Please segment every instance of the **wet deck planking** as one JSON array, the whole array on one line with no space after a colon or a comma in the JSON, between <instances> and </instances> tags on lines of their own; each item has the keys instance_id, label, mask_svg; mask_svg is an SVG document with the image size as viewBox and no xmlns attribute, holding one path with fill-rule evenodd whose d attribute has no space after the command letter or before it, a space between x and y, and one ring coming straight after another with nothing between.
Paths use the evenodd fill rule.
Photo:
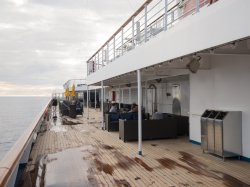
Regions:
<instances>
[{"instance_id":1,"label":"wet deck planking","mask_svg":"<svg viewBox=\"0 0 250 187\"><path fill-rule=\"evenodd\" d=\"M146 176L150 177L155 178L155 182L156 180L158 184L161 181L163 181L162 185L166 185L166 181L168 182L167 185L169 185L169 182L173 181L172 182L172 186L175 186L178 181L180 182L184 180L181 178L191 178L190 177L185 177L186 174L184 173L179 173L179 176L182 176L180 177L176 177L167 171L162 171L165 169L163 168L159 168L159 165L153 163L157 169L159 171L154 171L154 175L152 176L150 176L147 172ZM126 154L131 154L131 152L136 152L136 150L137 148L135 144L134 148L130 147L125 148L125 150L129 150L130 151ZM144 153L147 155L142 159L146 159L148 158L149 162L153 162L155 160L146 156L148 155L148 153ZM153 156L153 154L152 152L150 156ZM189 181L189 182L193 183L195 182ZM124 146L126 145L128 144L124 144ZM99 135L98 137L100 137ZM167 176L167 180L166 178ZM212 186L211 184L210 186ZM187 179L185 180L186 181Z\"/></svg>"},{"instance_id":2,"label":"wet deck planking","mask_svg":"<svg viewBox=\"0 0 250 187\"><path fill-rule=\"evenodd\" d=\"M229 160L225 162L218 158L202 153L199 146L185 142L184 139L172 140L143 141L143 150L144 156L140 160L136 159L137 147L137 142L127 143L123 143L118 137L118 133L103 131L99 129L101 123L95 123L100 119L100 114L90 110L92 114L98 117L99 119L95 120L91 119L91 123L87 124L87 120L83 118L84 125L65 126L67 132L54 132L48 131L38 136L38 141L35 145L31 154L30 169L39 155L43 154L54 153L66 149L74 147L80 147L86 145L92 145L98 148L98 152L94 155L92 159L98 157L99 161L112 167L113 172L98 171L96 165L93 169L93 176L97 181L99 186L184 186L236 186L240 185L244 186L246 182L250 183L250 165L244 162L233 160ZM174 168L170 169L162 166L157 159L167 159L174 164ZM204 173L208 174L208 176L197 173L199 169ZM210 177L211 172L217 176ZM124 162L127 158L128 162ZM192 153L190 155L185 153Z\"/></svg>"}]
</instances>

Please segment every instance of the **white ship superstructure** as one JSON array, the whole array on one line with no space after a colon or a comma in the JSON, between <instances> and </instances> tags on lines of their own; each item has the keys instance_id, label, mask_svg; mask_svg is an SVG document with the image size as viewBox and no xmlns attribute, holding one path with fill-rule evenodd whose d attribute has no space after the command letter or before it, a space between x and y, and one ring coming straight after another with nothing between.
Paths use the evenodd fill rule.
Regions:
<instances>
[{"instance_id":1,"label":"white ship superstructure","mask_svg":"<svg viewBox=\"0 0 250 187\"><path fill-rule=\"evenodd\" d=\"M69 115L63 116L63 109L59 114L53 98L45 107L17 142L0 162L0 187L19 186L161 186L216 186L234 187L239 186L250 186L250 147L249 143L250 121L250 26L249 22L250 12L250 0L148 0L87 60L87 80L70 80L64 84L65 92L63 93L68 102L73 105L76 97L83 98L85 105L84 111L79 114L74 113L75 107L69 107ZM228 157L236 158L223 160Z\"/></svg>"},{"instance_id":2,"label":"white ship superstructure","mask_svg":"<svg viewBox=\"0 0 250 187\"><path fill-rule=\"evenodd\" d=\"M88 85L102 85L110 87L109 92L103 100L108 99L123 103L130 103L135 102L139 104L139 108L143 107L152 115L155 108L160 112L174 113L173 102L176 91L180 102L181 115L189 117L190 131L189 140L201 144L201 126L200 122L201 116L206 109L225 111L242 111L242 133L236 135L242 137L242 150L241 154L245 159L250 159L250 150L248 133L250 129L249 123L250 119L249 83L250 79L250 27L248 23L250 2L246 0L240 2L236 0L202 1L189 0L185 1L159 1L148 1L118 29L104 45L87 61L88 69L88 75L86 80ZM141 150L141 144L139 140L139 153Z\"/></svg>"}]
</instances>

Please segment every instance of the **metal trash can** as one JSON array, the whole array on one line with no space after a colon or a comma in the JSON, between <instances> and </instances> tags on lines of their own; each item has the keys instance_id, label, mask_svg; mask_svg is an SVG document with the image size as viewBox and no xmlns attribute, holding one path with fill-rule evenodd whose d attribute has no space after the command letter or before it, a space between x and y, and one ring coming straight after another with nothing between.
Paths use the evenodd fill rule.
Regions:
<instances>
[{"instance_id":1,"label":"metal trash can","mask_svg":"<svg viewBox=\"0 0 250 187\"><path fill-rule=\"evenodd\" d=\"M214 131L214 121L216 117L219 113L218 111L211 111L211 112L208 118L207 119L207 136L208 148L207 150L212 153L214 152L214 147L215 141L214 136L215 138Z\"/></svg>"},{"instance_id":2,"label":"metal trash can","mask_svg":"<svg viewBox=\"0 0 250 187\"><path fill-rule=\"evenodd\" d=\"M227 157L238 156L242 155L242 112L240 111L221 111L219 115L218 114L215 120L215 147L214 154L224 157Z\"/></svg>"},{"instance_id":3,"label":"metal trash can","mask_svg":"<svg viewBox=\"0 0 250 187\"><path fill-rule=\"evenodd\" d=\"M218 155L223 156L223 120L227 113L228 112L219 112L219 113L216 117L216 118L214 122L214 136L215 142L214 149L214 153Z\"/></svg>"},{"instance_id":4,"label":"metal trash can","mask_svg":"<svg viewBox=\"0 0 250 187\"><path fill-rule=\"evenodd\" d=\"M207 130L207 119L211 113L213 111L211 110L204 110L206 111L202 114L201 119L201 146L203 150L203 152L208 150Z\"/></svg>"},{"instance_id":5,"label":"metal trash can","mask_svg":"<svg viewBox=\"0 0 250 187\"><path fill-rule=\"evenodd\" d=\"M203 153L205 151L223 157L223 159L226 157L238 156L242 155L242 111L222 111L210 110L206 110L201 117L201 137Z\"/></svg>"}]
</instances>

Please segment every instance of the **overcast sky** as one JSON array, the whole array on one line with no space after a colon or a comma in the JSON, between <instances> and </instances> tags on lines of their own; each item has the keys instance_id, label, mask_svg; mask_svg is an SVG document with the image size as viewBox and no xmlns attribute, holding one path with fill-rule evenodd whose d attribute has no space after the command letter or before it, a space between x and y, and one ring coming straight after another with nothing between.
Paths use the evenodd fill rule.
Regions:
<instances>
[{"instance_id":1,"label":"overcast sky","mask_svg":"<svg viewBox=\"0 0 250 187\"><path fill-rule=\"evenodd\" d=\"M89 58L122 24L145 0L0 0L0 96L7 95L50 95L54 89L62 88L62 84L69 79L82 78L86 76L86 62Z\"/></svg>"}]
</instances>

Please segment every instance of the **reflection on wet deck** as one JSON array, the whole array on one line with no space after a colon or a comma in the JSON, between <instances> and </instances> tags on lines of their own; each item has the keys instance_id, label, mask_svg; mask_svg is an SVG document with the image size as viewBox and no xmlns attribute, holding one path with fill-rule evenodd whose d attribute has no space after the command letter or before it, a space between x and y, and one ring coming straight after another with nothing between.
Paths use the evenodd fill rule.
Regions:
<instances>
[{"instance_id":1,"label":"reflection on wet deck","mask_svg":"<svg viewBox=\"0 0 250 187\"><path fill-rule=\"evenodd\" d=\"M207 154L203 154L199 146L191 144L184 138L177 139L146 141L143 142L143 157L137 157L137 142L123 143L118 137L118 133L104 131L100 129L100 113L93 110L91 110L89 122L85 117L74 120L67 119L75 124L69 125L63 125L58 122L54 125L67 131L53 131L53 127L39 134L37 143L34 146L28 166L27 171L33 172L36 168L36 162L43 156L48 154L47 159L46 171L44 177L44 185L47 186L145 186L208 186L228 186L232 187L243 186L249 186L250 182L250 164L248 163L236 160L226 160L226 162L219 158Z\"/></svg>"},{"instance_id":2,"label":"reflection on wet deck","mask_svg":"<svg viewBox=\"0 0 250 187\"><path fill-rule=\"evenodd\" d=\"M97 186L96 180L93 180L91 170L93 163L90 158L91 154L88 152L93 148L90 146L86 146L82 148L73 148L65 150L64 151L48 155L46 159L46 171L44 177L44 186L64 187L71 186L77 187L88 186Z\"/></svg>"}]
</instances>

